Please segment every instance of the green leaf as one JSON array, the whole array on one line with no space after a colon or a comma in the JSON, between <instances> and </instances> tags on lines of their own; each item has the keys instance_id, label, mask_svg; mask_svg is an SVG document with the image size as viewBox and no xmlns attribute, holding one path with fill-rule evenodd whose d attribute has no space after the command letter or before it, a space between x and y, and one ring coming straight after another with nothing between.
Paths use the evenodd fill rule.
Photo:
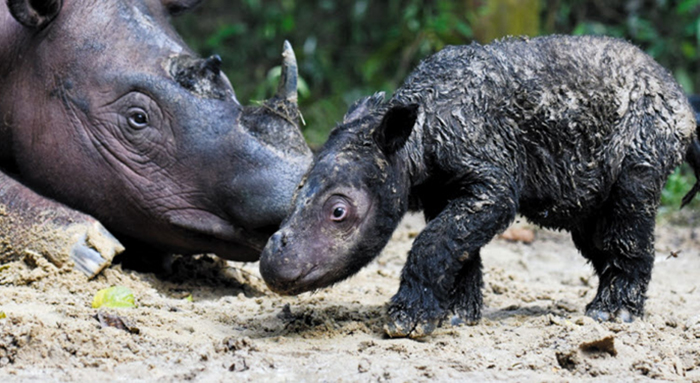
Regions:
<instances>
[{"instance_id":1,"label":"green leaf","mask_svg":"<svg viewBox=\"0 0 700 383\"><path fill-rule=\"evenodd\" d=\"M131 308L135 307L135 299L133 293L129 288L122 286L114 286L109 288L98 291L95 295L92 304L92 308Z\"/></svg>"}]
</instances>

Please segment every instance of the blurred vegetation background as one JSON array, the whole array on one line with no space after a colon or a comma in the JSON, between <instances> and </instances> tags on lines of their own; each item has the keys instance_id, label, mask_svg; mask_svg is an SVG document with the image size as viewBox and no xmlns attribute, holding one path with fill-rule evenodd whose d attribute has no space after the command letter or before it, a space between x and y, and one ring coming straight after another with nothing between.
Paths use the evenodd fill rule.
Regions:
<instances>
[{"instance_id":1,"label":"blurred vegetation background","mask_svg":"<svg viewBox=\"0 0 700 383\"><path fill-rule=\"evenodd\" d=\"M219 54L223 59L224 69L234 86L239 100L246 105L273 95L277 83L283 40L289 40L295 48L300 70L300 107L305 120L304 133L312 147L318 147L355 99L381 90L390 94L422 58L450 44L486 43L506 35L595 34L619 37L635 43L670 70L688 93L700 93L700 0L586 0L389 0L385 1L353 0L208 0L194 12L177 18L174 23L189 45L202 55ZM663 197L664 205L679 206L680 199L694 181L687 166L672 176Z\"/></svg>"}]
</instances>

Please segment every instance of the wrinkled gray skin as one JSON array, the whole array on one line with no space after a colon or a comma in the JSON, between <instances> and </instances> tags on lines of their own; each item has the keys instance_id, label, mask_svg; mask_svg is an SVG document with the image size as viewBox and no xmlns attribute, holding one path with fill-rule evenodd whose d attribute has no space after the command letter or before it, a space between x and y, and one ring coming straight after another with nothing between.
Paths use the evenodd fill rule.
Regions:
<instances>
[{"instance_id":1,"label":"wrinkled gray skin","mask_svg":"<svg viewBox=\"0 0 700 383\"><path fill-rule=\"evenodd\" d=\"M601 37L553 36L533 39L508 39L490 44L446 48L422 62L387 103L381 95L363 99L351 107L342 124L334 129L297 192L293 212L269 241L261 257L260 270L269 287L282 294L295 294L328 286L355 273L381 252L406 210L423 210L428 224L416 238L403 269L400 288L388 307L389 321L385 329L389 336L418 338L429 334L451 313L471 324L481 317L482 293L481 248L512 222L518 212L540 226L570 231L576 246L591 263L599 278L598 292L585 311L596 320L629 320L642 315L653 263L655 217L663 185L670 172L681 162L691 141L697 142L695 116L684 94L670 74L637 48L620 40Z\"/></svg>"},{"instance_id":2,"label":"wrinkled gray skin","mask_svg":"<svg viewBox=\"0 0 700 383\"><path fill-rule=\"evenodd\" d=\"M296 105L296 65L291 47L285 46L285 72L277 96L258 107L241 107L226 76L219 71L220 58L201 59L189 49L169 24L169 18L200 3L196 0L125 0L103 1L67 0L9 0L0 4L0 195L0 216L10 217L0 235L6 251L21 251L28 228L49 222L57 227L83 223L98 227L118 252L119 244L96 222L95 218L120 239L170 252L189 253L211 252L230 260L255 261L269 236L288 212L292 193L311 161L311 154L297 126L299 114ZM83 251L98 250L83 234Z\"/></svg>"}]
</instances>

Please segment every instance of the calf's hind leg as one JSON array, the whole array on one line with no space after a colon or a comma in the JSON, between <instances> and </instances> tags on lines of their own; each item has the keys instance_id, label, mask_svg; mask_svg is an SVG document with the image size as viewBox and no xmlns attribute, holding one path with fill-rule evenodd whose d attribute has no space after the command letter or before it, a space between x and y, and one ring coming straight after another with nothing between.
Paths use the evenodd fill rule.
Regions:
<instances>
[{"instance_id":1,"label":"calf's hind leg","mask_svg":"<svg viewBox=\"0 0 700 383\"><path fill-rule=\"evenodd\" d=\"M654 236L655 218L661 186L655 184L659 178L654 176L651 171L623 173L614 187L608 200L601 210L572 232L573 241L584 257L590 260L599 278L599 284L596 296L586 307L586 315L601 321L617 319L627 322L643 315L647 288L650 281L654 258Z\"/></svg>"}]
</instances>

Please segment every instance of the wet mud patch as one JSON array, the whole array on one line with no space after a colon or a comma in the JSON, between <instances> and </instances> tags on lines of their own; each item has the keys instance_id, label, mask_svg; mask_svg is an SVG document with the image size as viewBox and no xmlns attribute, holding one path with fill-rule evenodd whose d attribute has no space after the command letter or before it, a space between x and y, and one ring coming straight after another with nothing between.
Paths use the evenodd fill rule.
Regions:
<instances>
[{"instance_id":1,"label":"wet mud patch","mask_svg":"<svg viewBox=\"0 0 700 383\"><path fill-rule=\"evenodd\" d=\"M285 298L269 292L260 278L256 264L228 263L211 256L175 258L168 277L125 270L116 264L89 282L78 272L36 262L0 270L0 337L0 373L5 381L35 380L224 381L444 381L465 380L488 381L638 381L648 379L700 381L700 242L695 228L664 225L657 230L657 257L644 319L629 323L598 323L582 314L595 293L597 281L592 269L577 252L566 234L535 229L532 243L497 238L483 250L485 318L475 326L452 326L446 323L426 340L386 339L383 332L385 305L398 288L400 272L408 249L423 223L419 216L408 217L402 224L381 256L356 276L329 289ZM135 295L136 308L110 309L101 313L90 306L96 291L116 285L128 287Z\"/></svg>"}]
</instances>

